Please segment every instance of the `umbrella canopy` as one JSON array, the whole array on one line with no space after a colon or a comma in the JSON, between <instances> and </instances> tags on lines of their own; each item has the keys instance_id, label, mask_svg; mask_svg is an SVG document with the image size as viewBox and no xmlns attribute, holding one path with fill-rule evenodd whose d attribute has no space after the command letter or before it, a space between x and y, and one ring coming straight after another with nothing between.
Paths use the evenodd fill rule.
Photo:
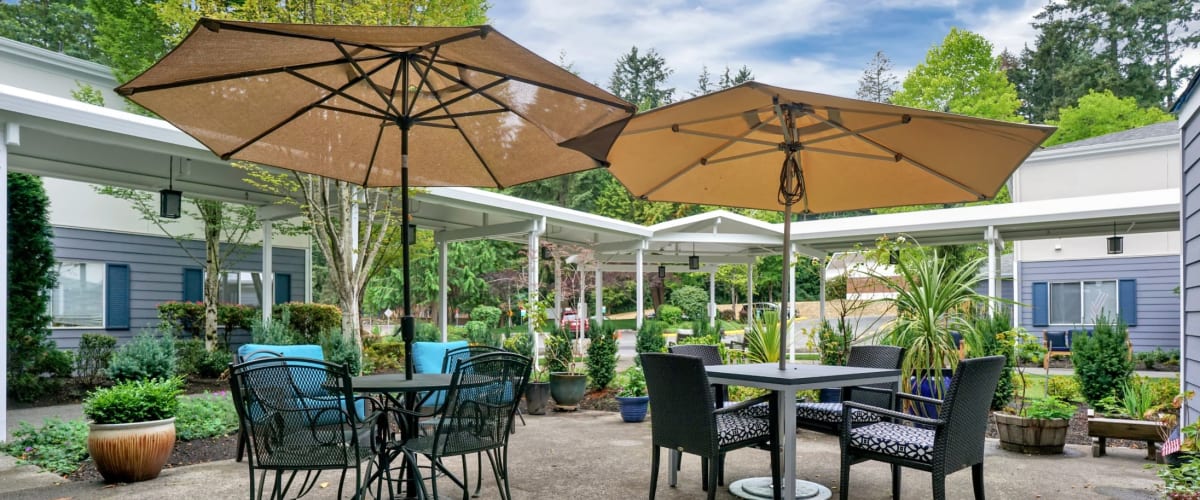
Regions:
<instances>
[{"instance_id":1,"label":"umbrella canopy","mask_svg":"<svg viewBox=\"0 0 1200 500\"><path fill-rule=\"evenodd\" d=\"M749 82L739 86L656 109L633 118L612 148L610 170L632 193L641 199L785 211L785 240L790 240L791 209L815 213L919 204L976 201L993 197L1012 173L1052 132L1055 128L982 119L838 97ZM785 341L780 344L780 367L784 368ZM789 266L790 252L784 251L784 270ZM781 319L781 332L786 331L786 313ZM785 301L789 284L783 279Z\"/></svg>"},{"instance_id":2,"label":"umbrella canopy","mask_svg":"<svg viewBox=\"0 0 1200 500\"><path fill-rule=\"evenodd\" d=\"M533 53L488 27L411 27L274 24L201 19L182 43L148 70L116 90L197 139L222 158L250 161L373 187L402 187L402 220L408 221L408 186L504 187L605 165L606 153L636 108ZM403 248L405 314L401 323L406 352L410 352L413 335L408 242ZM412 357L406 355L406 373L412 377Z\"/></svg>"}]
</instances>

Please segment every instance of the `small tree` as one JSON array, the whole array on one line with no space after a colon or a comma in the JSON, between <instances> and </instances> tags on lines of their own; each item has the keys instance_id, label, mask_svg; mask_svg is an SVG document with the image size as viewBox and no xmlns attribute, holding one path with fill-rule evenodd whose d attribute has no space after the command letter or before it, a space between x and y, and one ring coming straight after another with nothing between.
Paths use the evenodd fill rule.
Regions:
<instances>
[{"instance_id":1,"label":"small tree","mask_svg":"<svg viewBox=\"0 0 1200 500\"><path fill-rule=\"evenodd\" d=\"M1090 406L1095 407L1100 400L1108 396L1122 397L1121 391L1122 385L1133 375L1133 362L1129 359L1127 344L1128 340L1127 327L1121 320L1102 314L1095 321L1093 334L1089 337L1081 331L1075 332L1071 337L1072 362L1082 395Z\"/></svg>"},{"instance_id":2,"label":"small tree","mask_svg":"<svg viewBox=\"0 0 1200 500\"><path fill-rule=\"evenodd\" d=\"M611 322L598 322L592 321L589 330L590 343L587 350L587 367L589 382L594 389L606 389L616 377L616 361L618 348L615 336L615 328Z\"/></svg>"},{"instance_id":3,"label":"small tree","mask_svg":"<svg viewBox=\"0 0 1200 500\"><path fill-rule=\"evenodd\" d=\"M701 288L694 286L681 286L672 291L670 299L670 303L680 308L689 319L694 321L703 319L707 317L706 313L708 301L708 294Z\"/></svg>"}]
</instances>

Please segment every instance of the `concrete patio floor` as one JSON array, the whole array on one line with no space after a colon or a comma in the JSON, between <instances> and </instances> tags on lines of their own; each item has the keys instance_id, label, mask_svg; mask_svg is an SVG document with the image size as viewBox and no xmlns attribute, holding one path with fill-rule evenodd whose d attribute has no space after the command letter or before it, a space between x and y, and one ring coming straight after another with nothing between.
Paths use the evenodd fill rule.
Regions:
<instances>
[{"instance_id":1,"label":"concrete patio floor","mask_svg":"<svg viewBox=\"0 0 1200 500\"><path fill-rule=\"evenodd\" d=\"M624 424L614 412L582 412L526 417L528 426L519 426L510 443L510 464L513 495L515 499L611 499L646 498L648 493L650 453L650 423ZM1145 469L1145 451L1111 447L1107 457L1094 459L1086 446L1069 446L1065 455L1049 457L1026 456L1000 450L994 440L988 440L985 467L987 497L999 499L1146 499L1157 498L1155 471ZM225 461L166 470L157 480L115 487L96 482L68 482L46 473L35 474L0 460L0 499L105 499L110 498L181 499L201 498L208 499L247 498L248 474L244 463ZM836 438L803 431L798 439L798 476L833 487L836 496L839 454ZM889 468L883 463L865 463L851 468L851 499L881 499L890 498ZM670 499L701 498L699 458L686 454L677 489L666 486L665 453L657 498ZM727 459L726 483L742 478L770 474L765 452L749 449L731 452ZM908 470L904 471L903 499L924 499L930 496L929 474ZM947 477L948 498L972 498L970 472L965 470ZM481 498L499 498L489 468ZM447 480L438 481L443 498L459 498ZM335 497L336 484L308 495L318 499ZM719 489L718 498L734 498L725 487ZM336 481L336 475L329 474L323 480Z\"/></svg>"}]
</instances>

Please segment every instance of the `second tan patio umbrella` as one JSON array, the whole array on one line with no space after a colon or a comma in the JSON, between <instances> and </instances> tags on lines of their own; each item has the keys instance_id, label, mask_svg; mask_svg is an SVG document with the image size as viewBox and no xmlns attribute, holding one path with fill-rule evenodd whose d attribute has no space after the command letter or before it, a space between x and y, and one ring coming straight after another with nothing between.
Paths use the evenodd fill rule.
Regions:
<instances>
[{"instance_id":1,"label":"second tan patio umbrella","mask_svg":"<svg viewBox=\"0 0 1200 500\"><path fill-rule=\"evenodd\" d=\"M790 267L790 226L792 211L816 213L920 204L978 201L992 198L1013 172L1053 131L1054 127L1028 125L961 116L838 97L749 82L732 88L652 110L632 119L609 153L610 171L639 199L785 211L783 269ZM779 369L785 369L786 342L780 342ZM781 314L781 334L787 333L787 314ZM786 299L791 283L784 279L782 296Z\"/></svg>"},{"instance_id":2,"label":"second tan patio umbrella","mask_svg":"<svg viewBox=\"0 0 1200 500\"><path fill-rule=\"evenodd\" d=\"M612 143L636 108L520 46L488 26L458 27L357 26L255 23L202 19L179 46L148 70L116 90L203 143L221 158L245 160L373 187L446 186L503 187L602 166ZM403 338L409 353L413 336L408 241L403 248L404 288ZM408 190L402 190L402 221L409 221ZM406 373L412 377L412 356L406 356Z\"/></svg>"}]
</instances>

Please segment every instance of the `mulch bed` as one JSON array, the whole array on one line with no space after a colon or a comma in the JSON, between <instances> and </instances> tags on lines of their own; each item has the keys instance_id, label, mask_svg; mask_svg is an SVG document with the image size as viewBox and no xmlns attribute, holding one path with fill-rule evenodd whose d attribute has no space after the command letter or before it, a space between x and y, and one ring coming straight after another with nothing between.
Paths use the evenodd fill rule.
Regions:
<instances>
[{"instance_id":1,"label":"mulch bed","mask_svg":"<svg viewBox=\"0 0 1200 500\"><path fill-rule=\"evenodd\" d=\"M6 406L11 410L70 404L80 404L88 392L98 387L109 385L93 386L79 383L76 378L64 381L59 391L45 394L32 402L19 401L9 396ZM208 392L229 391L229 381L220 379L205 379L188 377L185 382L184 394L197 394Z\"/></svg>"},{"instance_id":2,"label":"mulch bed","mask_svg":"<svg viewBox=\"0 0 1200 500\"><path fill-rule=\"evenodd\" d=\"M237 434L229 436L189 441L181 441L177 442L165 468L170 468L235 458L236 452ZM102 478L91 460L87 460L82 463L80 468L66 477L73 481L102 481Z\"/></svg>"}]
</instances>

